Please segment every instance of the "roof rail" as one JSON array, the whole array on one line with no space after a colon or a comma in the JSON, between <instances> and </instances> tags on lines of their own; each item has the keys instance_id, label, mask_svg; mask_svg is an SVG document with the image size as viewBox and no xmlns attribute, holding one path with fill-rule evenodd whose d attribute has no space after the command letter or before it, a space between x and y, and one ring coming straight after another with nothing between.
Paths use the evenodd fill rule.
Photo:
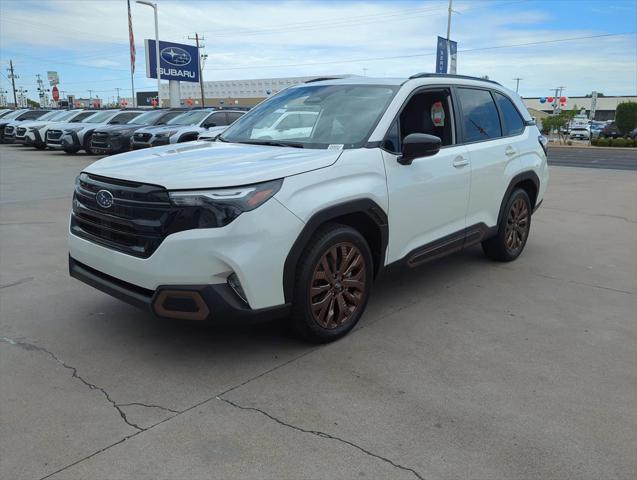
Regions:
<instances>
[{"instance_id":1,"label":"roof rail","mask_svg":"<svg viewBox=\"0 0 637 480\"><path fill-rule=\"evenodd\" d=\"M310 83L322 81L331 80L342 79L347 77L337 76L327 76L325 77L317 77L306 81L303 83Z\"/></svg>"},{"instance_id":2,"label":"roof rail","mask_svg":"<svg viewBox=\"0 0 637 480\"><path fill-rule=\"evenodd\" d=\"M425 72L421 73L415 74L409 77L409 79L426 78L434 78L438 77L443 78L453 78L469 80L475 80L487 82L502 86L501 84L495 81L478 77L473 76L452 74L436 73L431 73Z\"/></svg>"}]
</instances>

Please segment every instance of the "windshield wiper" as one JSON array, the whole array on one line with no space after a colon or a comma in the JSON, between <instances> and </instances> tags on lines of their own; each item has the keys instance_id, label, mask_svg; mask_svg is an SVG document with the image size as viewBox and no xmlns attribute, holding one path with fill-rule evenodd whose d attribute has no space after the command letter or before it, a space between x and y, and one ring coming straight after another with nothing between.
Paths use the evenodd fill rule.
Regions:
<instances>
[{"instance_id":1,"label":"windshield wiper","mask_svg":"<svg viewBox=\"0 0 637 480\"><path fill-rule=\"evenodd\" d=\"M239 141L234 143L248 144L257 145L278 146L283 147L304 148L304 144L293 142L287 142L272 140L261 140L257 141ZM225 141L227 140L222 140Z\"/></svg>"}]
</instances>

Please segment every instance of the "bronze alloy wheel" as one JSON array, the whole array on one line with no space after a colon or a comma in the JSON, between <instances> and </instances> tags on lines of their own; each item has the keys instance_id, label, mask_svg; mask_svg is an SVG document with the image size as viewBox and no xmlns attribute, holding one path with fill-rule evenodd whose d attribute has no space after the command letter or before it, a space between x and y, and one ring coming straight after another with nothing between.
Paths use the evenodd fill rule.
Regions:
<instances>
[{"instance_id":1,"label":"bronze alloy wheel","mask_svg":"<svg viewBox=\"0 0 637 480\"><path fill-rule=\"evenodd\" d=\"M366 280L366 269L364 257L358 247L348 241L331 246L322 256L314 270L310 287L310 295L311 311L316 322L325 329L334 329L346 323L354 314L365 298Z\"/></svg>"},{"instance_id":2,"label":"bronze alloy wheel","mask_svg":"<svg viewBox=\"0 0 637 480\"><path fill-rule=\"evenodd\" d=\"M507 223L505 231L505 244L507 249L512 253L517 252L524 244L529 232L529 209L526 201L522 198L517 198L513 203L507 217Z\"/></svg>"}]
</instances>

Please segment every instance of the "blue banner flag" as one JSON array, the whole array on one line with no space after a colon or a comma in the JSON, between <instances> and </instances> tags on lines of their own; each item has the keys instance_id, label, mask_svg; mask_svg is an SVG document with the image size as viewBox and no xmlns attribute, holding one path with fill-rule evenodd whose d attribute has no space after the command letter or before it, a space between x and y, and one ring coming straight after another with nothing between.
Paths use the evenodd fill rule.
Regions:
<instances>
[{"instance_id":1,"label":"blue banner flag","mask_svg":"<svg viewBox=\"0 0 637 480\"><path fill-rule=\"evenodd\" d=\"M451 40L447 41L447 39L439 36L437 42L436 65L436 73L446 74L447 73L456 74L457 48L457 42Z\"/></svg>"}]
</instances>

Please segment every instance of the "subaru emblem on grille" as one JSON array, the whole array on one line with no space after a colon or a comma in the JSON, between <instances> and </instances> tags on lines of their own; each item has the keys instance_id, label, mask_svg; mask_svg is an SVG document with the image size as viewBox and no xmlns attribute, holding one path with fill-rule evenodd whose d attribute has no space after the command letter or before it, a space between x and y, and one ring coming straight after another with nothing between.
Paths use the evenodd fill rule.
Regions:
<instances>
[{"instance_id":1,"label":"subaru emblem on grille","mask_svg":"<svg viewBox=\"0 0 637 480\"><path fill-rule=\"evenodd\" d=\"M95 198L98 205L103 208L109 208L113 205L114 201L114 197L113 197L112 193L106 190L99 190L96 194Z\"/></svg>"}]
</instances>

